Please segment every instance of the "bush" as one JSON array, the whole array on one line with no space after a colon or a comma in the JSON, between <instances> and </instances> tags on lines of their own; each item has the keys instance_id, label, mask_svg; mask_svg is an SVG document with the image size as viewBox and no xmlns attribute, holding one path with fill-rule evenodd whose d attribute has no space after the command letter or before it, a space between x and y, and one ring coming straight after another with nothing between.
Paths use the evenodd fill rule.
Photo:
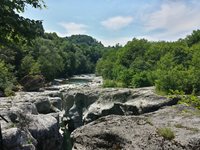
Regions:
<instances>
[{"instance_id":1,"label":"bush","mask_svg":"<svg viewBox=\"0 0 200 150\"><path fill-rule=\"evenodd\" d=\"M13 90L12 91L12 87L7 87L4 91L5 96L14 96L15 94Z\"/></svg>"},{"instance_id":2,"label":"bush","mask_svg":"<svg viewBox=\"0 0 200 150\"><path fill-rule=\"evenodd\" d=\"M157 131L157 133L165 139L170 140L174 139L175 137L174 133L173 132L170 128L165 127L163 128L159 128Z\"/></svg>"},{"instance_id":3,"label":"bush","mask_svg":"<svg viewBox=\"0 0 200 150\"><path fill-rule=\"evenodd\" d=\"M132 85L137 88L140 87L145 87L152 86L151 81L149 80L147 72L140 72L142 73L138 73L134 75L132 81Z\"/></svg>"},{"instance_id":4,"label":"bush","mask_svg":"<svg viewBox=\"0 0 200 150\"><path fill-rule=\"evenodd\" d=\"M103 82L103 86L104 88L109 87L124 87L124 84L123 83L112 80L104 80Z\"/></svg>"},{"instance_id":5,"label":"bush","mask_svg":"<svg viewBox=\"0 0 200 150\"><path fill-rule=\"evenodd\" d=\"M194 107L200 110L200 100L197 96L193 95L184 95L183 97L182 95L181 101L180 99L178 103L181 104L185 104L185 105Z\"/></svg>"},{"instance_id":6,"label":"bush","mask_svg":"<svg viewBox=\"0 0 200 150\"><path fill-rule=\"evenodd\" d=\"M193 84L194 86L193 82L194 78L193 75L190 70L185 69L182 65L177 66L173 67L172 67L168 69L166 67L165 71L163 68L162 70L158 69L157 72L157 79L155 82L156 88L158 91L162 91L168 93L171 91L169 90L176 90L185 92L186 94L190 94L194 91Z\"/></svg>"},{"instance_id":7,"label":"bush","mask_svg":"<svg viewBox=\"0 0 200 150\"><path fill-rule=\"evenodd\" d=\"M3 61L0 61L0 91L2 91L5 96L8 96L13 95L12 88L13 90L15 79L13 75L10 71L9 69Z\"/></svg>"}]
</instances>

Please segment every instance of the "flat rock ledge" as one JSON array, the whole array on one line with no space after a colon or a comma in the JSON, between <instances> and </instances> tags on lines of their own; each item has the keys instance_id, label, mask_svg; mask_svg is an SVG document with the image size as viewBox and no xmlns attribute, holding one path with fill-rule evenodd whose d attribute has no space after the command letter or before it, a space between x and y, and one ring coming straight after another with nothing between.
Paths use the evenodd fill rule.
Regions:
<instances>
[{"instance_id":1,"label":"flat rock ledge","mask_svg":"<svg viewBox=\"0 0 200 150\"><path fill-rule=\"evenodd\" d=\"M176 106L169 106L152 113L147 114L138 116L126 116L112 115L101 118L93 122L79 128L74 131L71 135L74 143L73 150L137 150L200 150L200 111L181 105Z\"/></svg>"}]
</instances>

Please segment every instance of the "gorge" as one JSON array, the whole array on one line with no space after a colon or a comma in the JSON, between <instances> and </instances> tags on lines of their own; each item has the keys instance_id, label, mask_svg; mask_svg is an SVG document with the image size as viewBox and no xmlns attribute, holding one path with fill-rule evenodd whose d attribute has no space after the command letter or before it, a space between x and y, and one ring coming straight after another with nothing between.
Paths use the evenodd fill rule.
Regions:
<instances>
[{"instance_id":1,"label":"gorge","mask_svg":"<svg viewBox=\"0 0 200 150\"><path fill-rule=\"evenodd\" d=\"M81 75L73 77L73 81L77 81L82 83L74 82L67 84L61 80L54 80L54 85L47 87L42 92L18 92L16 96L0 98L0 113L8 122L8 123L1 119L0 120L2 130L3 146L3 150L15 150L19 149L28 150L32 150L36 149L41 150L80 149L80 150L105 149L162 149L199 149L200 135L200 117L199 119L200 112L194 108L178 104L179 97L172 97L160 96L155 93L154 87L148 87L135 89L125 88L102 88L102 78L91 75ZM171 138L167 136L171 132ZM160 131L165 130L164 134Z\"/></svg>"}]
</instances>

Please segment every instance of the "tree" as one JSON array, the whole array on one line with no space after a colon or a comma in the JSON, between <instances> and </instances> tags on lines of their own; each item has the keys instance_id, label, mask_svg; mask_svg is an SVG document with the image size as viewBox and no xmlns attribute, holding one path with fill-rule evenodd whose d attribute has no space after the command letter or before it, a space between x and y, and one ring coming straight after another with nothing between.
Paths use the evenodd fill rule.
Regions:
<instances>
[{"instance_id":1,"label":"tree","mask_svg":"<svg viewBox=\"0 0 200 150\"><path fill-rule=\"evenodd\" d=\"M15 45L18 41L23 39L25 41L29 40L34 38L35 36L40 35L44 32L42 24L42 21L36 20L32 20L21 16L18 14L24 12L26 5L29 5L35 8L41 8L45 7L43 0L1 0L0 7L0 46L2 45L10 47L10 43L15 43Z\"/></svg>"},{"instance_id":2,"label":"tree","mask_svg":"<svg viewBox=\"0 0 200 150\"><path fill-rule=\"evenodd\" d=\"M188 47L189 45L190 47L195 44L200 42L200 30L195 30L195 32L194 30L190 36L189 34L186 38L186 42L188 43Z\"/></svg>"}]
</instances>

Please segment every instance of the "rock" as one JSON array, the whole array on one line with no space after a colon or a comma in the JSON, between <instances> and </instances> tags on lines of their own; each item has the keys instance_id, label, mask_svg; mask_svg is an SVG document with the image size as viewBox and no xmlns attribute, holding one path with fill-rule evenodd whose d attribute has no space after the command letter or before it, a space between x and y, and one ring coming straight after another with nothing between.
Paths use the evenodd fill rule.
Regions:
<instances>
[{"instance_id":1,"label":"rock","mask_svg":"<svg viewBox=\"0 0 200 150\"><path fill-rule=\"evenodd\" d=\"M60 87L52 86L50 87L45 87L45 90L53 91L57 91L60 90Z\"/></svg>"},{"instance_id":2,"label":"rock","mask_svg":"<svg viewBox=\"0 0 200 150\"><path fill-rule=\"evenodd\" d=\"M22 110L16 107L11 107L10 111L8 112L8 116L11 122L14 123L19 123L20 119L20 114L22 114Z\"/></svg>"},{"instance_id":3,"label":"rock","mask_svg":"<svg viewBox=\"0 0 200 150\"><path fill-rule=\"evenodd\" d=\"M65 111L66 109L65 115L73 120L74 126L76 128L95 120L101 117L113 114L118 115L138 115L146 113L155 111L163 107L177 104L178 100L177 98L169 98L155 94L154 87L147 87L145 88L132 89L108 88L98 88L94 89L88 88L76 90L72 89L67 91L63 95L64 105Z\"/></svg>"},{"instance_id":4,"label":"rock","mask_svg":"<svg viewBox=\"0 0 200 150\"><path fill-rule=\"evenodd\" d=\"M9 122L5 122L1 117L0 122L2 128L6 149L16 150L21 149L26 150L36 150L34 149L43 150L58 150L62 149L62 138L59 132L60 128L59 127L60 120L64 113L64 104L67 111L74 112L72 111L78 112L78 119L74 120L81 120L83 115L80 110L83 112L94 102L98 99L92 96L96 94L87 94L77 92L85 86L81 85L69 85L53 86L50 91L44 90L46 91L39 92L39 88L43 85L40 85L40 79L39 75L37 79L32 76L27 76L22 82L24 86L26 91L35 91L33 92L16 92L16 95L11 97L0 97L0 114ZM64 101L63 96L64 92L69 91L69 89L75 90L72 95L72 99L69 101ZM74 130L73 124L73 119L67 119L68 127L72 129L71 132ZM96 86L96 83L90 83L90 85ZM76 118L73 114L71 113L71 118ZM68 104L72 104L69 107ZM77 127L83 124L81 123ZM30 141L26 139L32 139ZM70 122L72 122L70 127Z\"/></svg>"},{"instance_id":5,"label":"rock","mask_svg":"<svg viewBox=\"0 0 200 150\"><path fill-rule=\"evenodd\" d=\"M59 91L60 89L57 91L52 91L48 92L47 96L52 97L58 97L62 98L63 96L61 92Z\"/></svg>"},{"instance_id":6,"label":"rock","mask_svg":"<svg viewBox=\"0 0 200 150\"><path fill-rule=\"evenodd\" d=\"M48 98L46 97L39 99L35 102L36 109L37 108L38 113L45 114L47 114L53 112L51 108L51 104Z\"/></svg>"},{"instance_id":7,"label":"rock","mask_svg":"<svg viewBox=\"0 0 200 150\"><path fill-rule=\"evenodd\" d=\"M82 93L78 91L70 91L72 92L68 92L68 94L63 96L64 97L64 101L65 115L66 116L70 118L70 125L69 126L76 128L82 126L83 124L83 112L85 112L90 105L95 102L96 98L97 99L96 95L89 93ZM71 124L72 122L74 125Z\"/></svg>"},{"instance_id":8,"label":"rock","mask_svg":"<svg viewBox=\"0 0 200 150\"><path fill-rule=\"evenodd\" d=\"M38 113L38 112L36 107L37 106L32 103L29 104L29 103L26 104L22 103L18 106L22 111L23 109L23 113L24 112L27 114L33 114L37 115Z\"/></svg>"},{"instance_id":9,"label":"rock","mask_svg":"<svg viewBox=\"0 0 200 150\"><path fill-rule=\"evenodd\" d=\"M59 85L64 83L65 81L65 79L55 79L50 83L53 85Z\"/></svg>"},{"instance_id":10,"label":"rock","mask_svg":"<svg viewBox=\"0 0 200 150\"><path fill-rule=\"evenodd\" d=\"M2 127L2 131L6 132L14 127L28 135L30 133L37 143L37 144L26 143L22 144L24 149L53 150L61 150L62 138L59 132L60 129L58 123L62 124L62 131L68 133L68 136L63 135L63 137L68 138L71 132L73 132L72 136L74 140L74 149L149 149L148 144L151 149L160 149L159 144L163 143L163 149L179 149L182 145L189 149L188 142L194 150L199 148L199 137L195 134L188 131L196 132L199 127L199 118L193 116L187 117L188 116L187 112L196 112L192 109L181 107L164 107L167 106L176 105L179 99L160 96L155 93L154 87L149 87L136 89L108 88L102 88L98 86L102 83L99 79L95 80L94 76L88 76L87 79L92 78L92 82L81 84L72 84L53 86L51 90L46 90L42 92L17 92L15 96L9 97L0 97L0 114L10 122L8 123L0 118L0 123ZM171 141L162 139L164 138L158 134L158 128L163 127L170 127L176 133L175 138ZM186 117L177 114L180 112L186 112ZM18 145L14 145L13 149L18 149ZM70 139L67 139L68 142L64 141L64 143L70 143ZM184 134L186 134L186 140L183 140ZM14 134L20 138L21 134ZM179 130L185 129L182 134ZM176 125L172 126L175 121ZM84 78L87 76L83 76L80 78ZM179 127L180 128L174 128L174 126ZM86 127L82 125L87 124Z\"/></svg>"},{"instance_id":11,"label":"rock","mask_svg":"<svg viewBox=\"0 0 200 150\"><path fill-rule=\"evenodd\" d=\"M49 98L49 100L51 104L51 105L60 110L62 110L62 99L59 97L52 97L54 98Z\"/></svg>"},{"instance_id":12,"label":"rock","mask_svg":"<svg viewBox=\"0 0 200 150\"><path fill-rule=\"evenodd\" d=\"M71 135L74 142L73 150L90 150L97 149L95 150L128 149L133 149L140 150L144 149L153 150L174 150L193 149L195 150L200 149L200 119L199 117L200 111L195 110L181 105L176 105L178 106L166 107L155 112L139 116L120 116L112 115L101 118L93 122L79 128L74 131ZM166 138L166 135L161 134L158 129L164 129L167 128L175 135L174 139L170 140Z\"/></svg>"},{"instance_id":13,"label":"rock","mask_svg":"<svg viewBox=\"0 0 200 150\"><path fill-rule=\"evenodd\" d=\"M37 141L38 142L37 147L38 150L58 150L61 148L62 144L62 138L59 132L59 124L57 120L53 117L49 115L31 115L29 116L28 116L31 121L28 124L28 129L32 135Z\"/></svg>"},{"instance_id":14,"label":"rock","mask_svg":"<svg viewBox=\"0 0 200 150\"><path fill-rule=\"evenodd\" d=\"M40 88L44 87L44 77L41 75L28 75L26 76L22 79L20 83L23 85L25 91L30 91L28 92L33 91L39 91Z\"/></svg>"},{"instance_id":15,"label":"rock","mask_svg":"<svg viewBox=\"0 0 200 150\"><path fill-rule=\"evenodd\" d=\"M11 129L4 130L2 134L3 134L3 142L4 150L35 150L35 145L36 147L37 142L31 135L28 131L26 132L17 128L9 128Z\"/></svg>"}]
</instances>

